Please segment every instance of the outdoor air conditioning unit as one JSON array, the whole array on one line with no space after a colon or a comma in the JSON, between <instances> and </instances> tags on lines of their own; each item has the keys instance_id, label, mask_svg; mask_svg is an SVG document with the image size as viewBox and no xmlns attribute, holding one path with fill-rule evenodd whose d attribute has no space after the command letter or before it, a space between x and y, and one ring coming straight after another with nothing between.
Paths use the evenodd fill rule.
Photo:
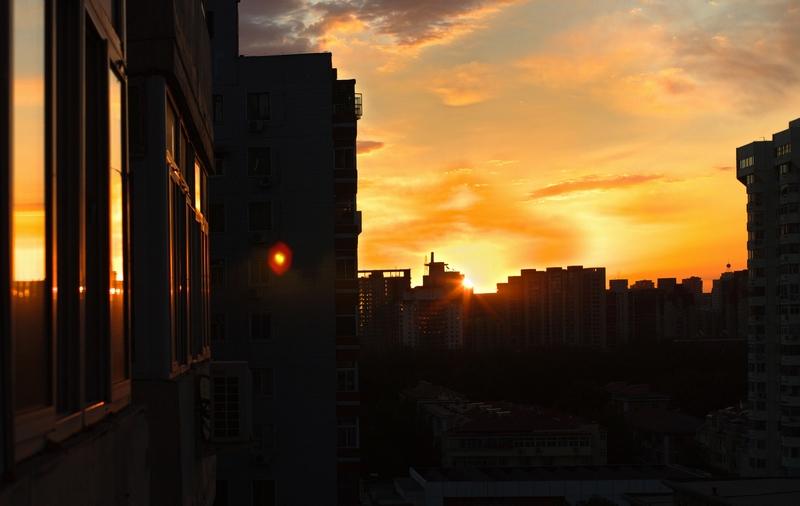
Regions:
<instances>
[{"instance_id":1,"label":"outdoor air conditioning unit","mask_svg":"<svg viewBox=\"0 0 800 506\"><path fill-rule=\"evenodd\" d=\"M268 176L263 177L258 180L258 186L262 188L270 188L272 185L272 177L268 175Z\"/></svg>"},{"instance_id":2,"label":"outdoor air conditioning unit","mask_svg":"<svg viewBox=\"0 0 800 506\"><path fill-rule=\"evenodd\" d=\"M251 244L264 244L266 243L266 239L264 234L258 233L252 233L251 236L250 240Z\"/></svg>"},{"instance_id":3,"label":"outdoor air conditioning unit","mask_svg":"<svg viewBox=\"0 0 800 506\"><path fill-rule=\"evenodd\" d=\"M250 120L248 124L250 133L259 133L263 131L265 126L264 121L262 120Z\"/></svg>"},{"instance_id":4,"label":"outdoor air conditioning unit","mask_svg":"<svg viewBox=\"0 0 800 506\"><path fill-rule=\"evenodd\" d=\"M251 402L252 396L252 378L248 363L243 361L233 362L220 362L211 362L211 441L218 444L248 444L251 439L251 427L249 422L251 418L252 408Z\"/></svg>"}]
</instances>

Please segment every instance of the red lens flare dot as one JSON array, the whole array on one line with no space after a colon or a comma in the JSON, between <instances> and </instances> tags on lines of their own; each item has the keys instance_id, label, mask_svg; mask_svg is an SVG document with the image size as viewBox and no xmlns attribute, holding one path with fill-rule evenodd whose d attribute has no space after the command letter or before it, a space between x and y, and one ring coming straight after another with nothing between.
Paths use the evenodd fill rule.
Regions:
<instances>
[{"instance_id":1,"label":"red lens flare dot","mask_svg":"<svg viewBox=\"0 0 800 506\"><path fill-rule=\"evenodd\" d=\"M273 272L279 276L284 274L291 267L292 259L292 252L288 245L282 242L278 242L271 247L268 251L268 265Z\"/></svg>"}]
</instances>

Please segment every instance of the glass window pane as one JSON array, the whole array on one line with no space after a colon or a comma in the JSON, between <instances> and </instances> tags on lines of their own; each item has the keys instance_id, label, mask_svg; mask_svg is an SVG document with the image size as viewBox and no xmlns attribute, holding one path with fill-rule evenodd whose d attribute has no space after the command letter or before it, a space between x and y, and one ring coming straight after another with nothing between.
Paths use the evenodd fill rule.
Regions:
<instances>
[{"instance_id":1,"label":"glass window pane","mask_svg":"<svg viewBox=\"0 0 800 506\"><path fill-rule=\"evenodd\" d=\"M112 382L120 381L127 378L127 357L125 341L124 301L124 257L125 259L123 232L123 184L122 173L123 169L122 108L122 83L115 73L109 69L109 203L110 277L110 320L111 362Z\"/></svg>"},{"instance_id":2,"label":"glass window pane","mask_svg":"<svg viewBox=\"0 0 800 506\"><path fill-rule=\"evenodd\" d=\"M12 302L13 331L15 338L15 377L16 409L25 409L48 405L50 396L50 354L46 324L45 211L45 105L44 0L14 0L13 5L13 132L12 205L13 209L12 228L13 267Z\"/></svg>"}]
</instances>

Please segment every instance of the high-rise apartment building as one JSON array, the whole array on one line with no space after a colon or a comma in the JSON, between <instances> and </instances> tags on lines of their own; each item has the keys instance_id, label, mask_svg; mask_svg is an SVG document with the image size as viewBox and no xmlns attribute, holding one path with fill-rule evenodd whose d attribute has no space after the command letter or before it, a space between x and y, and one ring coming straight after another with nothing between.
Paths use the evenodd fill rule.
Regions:
<instances>
[{"instance_id":1,"label":"high-rise apartment building","mask_svg":"<svg viewBox=\"0 0 800 506\"><path fill-rule=\"evenodd\" d=\"M212 295L212 347L214 354L214 435L218 444L218 500L222 504L277 504L286 505L337 504L345 506L357 503L360 466L357 315L358 309L357 248L362 219L356 205L357 177L356 154L357 121L361 115L361 102L353 80L339 80L330 53L274 56L239 56L237 0L216 0L210 7L214 70L213 107L217 172L209 179Z\"/></svg>"},{"instance_id":2,"label":"high-rise apartment building","mask_svg":"<svg viewBox=\"0 0 800 506\"><path fill-rule=\"evenodd\" d=\"M464 300L469 292L463 285L464 275L459 272L447 270L447 264L443 262L436 262L432 251L427 274L423 276L423 285L415 287L406 293L401 302L401 316L400 320L402 345L409 348L436 349L460 349L464 346L463 324Z\"/></svg>"},{"instance_id":3,"label":"high-rise apartment building","mask_svg":"<svg viewBox=\"0 0 800 506\"><path fill-rule=\"evenodd\" d=\"M210 113L210 49L203 0L89 0L75 1L15 0L0 2L0 70L7 78L0 81L0 153L10 156L0 162L0 390L0 469L5 477L0 488L0 504L27 505L80 504L212 505L214 497L215 458L208 445L206 425L209 420L208 264L204 194L205 176L213 161Z\"/></svg>"},{"instance_id":4,"label":"high-rise apartment building","mask_svg":"<svg viewBox=\"0 0 800 506\"><path fill-rule=\"evenodd\" d=\"M379 352L397 348L401 344L400 321L400 303L403 297L410 289L411 272L409 268L399 270L373 270L359 271L358 277L359 289L359 340L364 352Z\"/></svg>"},{"instance_id":5,"label":"high-rise apartment building","mask_svg":"<svg viewBox=\"0 0 800 506\"><path fill-rule=\"evenodd\" d=\"M525 269L521 271L521 290L524 341L527 346L577 346L604 347L606 343L605 268L584 268L580 266L570 266L565 269L554 267L541 271L533 269Z\"/></svg>"},{"instance_id":6,"label":"high-rise apartment building","mask_svg":"<svg viewBox=\"0 0 800 506\"><path fill-rule=\"evenodd\" d=\"M747 194L747 239L749 290L748 355L748 394L750 423L747 448L749 457L740 472L746 475L800 474L800 163L800 118L789 123L789 129L774 134L771 141L756 141L736 149L737 179L745 185Z\"/></svg>"}]
</instances>

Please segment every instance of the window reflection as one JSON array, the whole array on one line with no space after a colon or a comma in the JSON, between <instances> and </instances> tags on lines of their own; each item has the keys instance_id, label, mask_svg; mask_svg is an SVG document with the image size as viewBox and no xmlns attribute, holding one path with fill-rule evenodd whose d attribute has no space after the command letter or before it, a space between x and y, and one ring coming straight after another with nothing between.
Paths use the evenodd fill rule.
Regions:
<instances>
[{"instance_id":1,"label":"window reflection","mask_svg":"<svg viewBox=\"0 0 800 506\"><path fill-rule=\"evenodd\" d=\"M44 0L13 0L13 115L12 202L13 210L12 227L13 255L12 316L15 341L16 387L16 409L25 409L46 405L49 400L49 375L41 373L49 370L49 352L45 313L45 283L46 279L45 258L45 165L44 161L45 119L44 10Z\"/></svg>"},{"instance_id":2,"label":"window reflection","mask_svg":"<svg viewBox=\"0 0 800 506\"><path fill-rule=\"evenodd\" d=\"M122 83L113 71L109 70L109 218L110 228L109 232L110 272L109 280L110 308L110 325L112 372L112 381L121 381L127 377L127 363L125 351L124 312L124 251L123 228L123 188L122 173L123 167L122 120Z\"/></svg>"}]
</instances>

